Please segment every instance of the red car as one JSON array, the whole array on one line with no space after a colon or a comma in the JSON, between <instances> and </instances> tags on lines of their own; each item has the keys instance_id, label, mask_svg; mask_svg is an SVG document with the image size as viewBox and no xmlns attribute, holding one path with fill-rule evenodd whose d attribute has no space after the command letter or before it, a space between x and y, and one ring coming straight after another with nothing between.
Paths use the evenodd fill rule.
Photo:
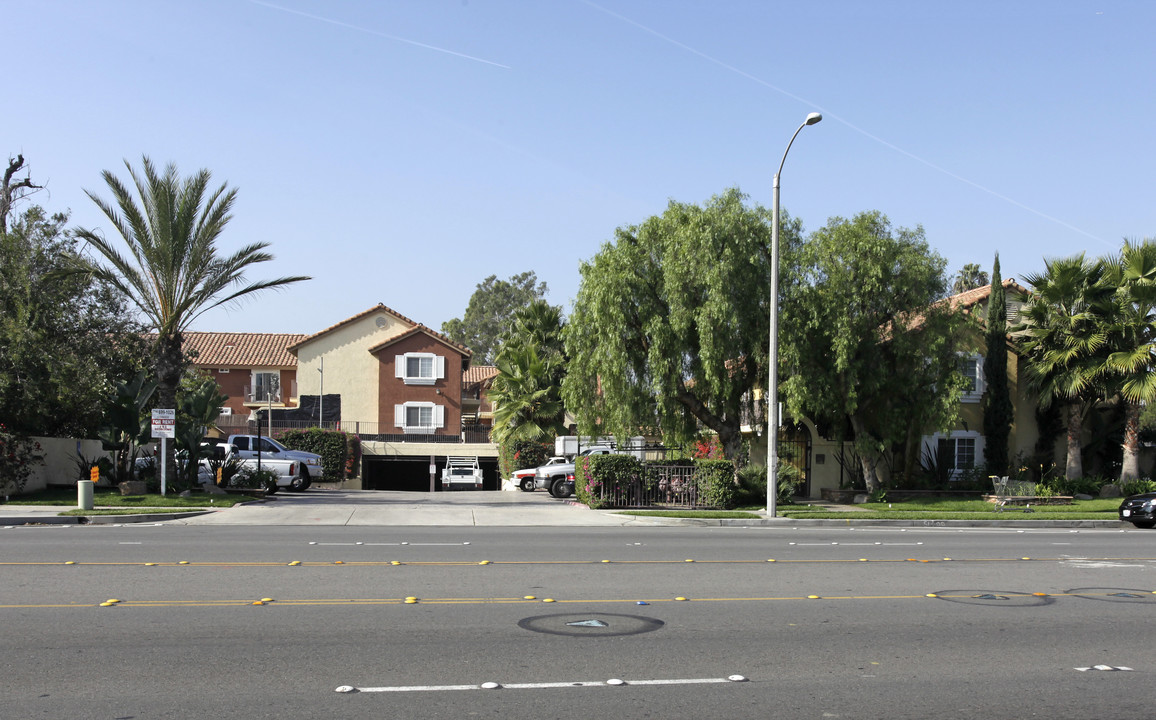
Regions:
<instances>
[{"instance_id":1,"label":"red car","mask_svg":"<svg viewBox=\"0 0 1156 720\"><path fill-rule=\"evenodd\" d=\"M512 478L522 491L531 492L535 490L535 477L537 468L529 468L513 471ZM564 464L568 462L566 458L558 456L553 456L542 467Z\"/></svg>"}]
</instances>

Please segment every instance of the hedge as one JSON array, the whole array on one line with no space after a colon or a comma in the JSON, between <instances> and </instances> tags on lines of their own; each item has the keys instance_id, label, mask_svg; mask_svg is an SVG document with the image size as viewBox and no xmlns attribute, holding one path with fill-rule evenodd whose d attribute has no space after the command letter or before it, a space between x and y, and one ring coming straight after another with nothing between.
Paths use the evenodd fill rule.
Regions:
<instances>
[{"instance_id":1,"label":"hedge","mask_svg":"<svg viewBox=\"0 0 1156 720\"><path fill-rule=\"evenodd\" d=\"M339 430L330 430L314 427L303 430L290 430L277 433L276 439L289 448L319 454L322 458L323 477L316 480L339 482L348 477L357 477L361 454L359 437Z\"/></svg>"}]
</instances>

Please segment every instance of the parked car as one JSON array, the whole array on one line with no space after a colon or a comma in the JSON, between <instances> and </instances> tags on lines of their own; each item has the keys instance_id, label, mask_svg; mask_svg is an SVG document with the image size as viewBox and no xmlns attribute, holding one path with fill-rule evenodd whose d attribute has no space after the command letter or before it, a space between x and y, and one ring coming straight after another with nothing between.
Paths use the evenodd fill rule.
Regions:
<instances>
[{"instance_id":1,"label":"parked car","mask_svg":"<svg viewBox=\"0 0 1156 720\"><path fill-rule=\"evenodd\" d=\"M247 459L256 459L259 453L264 459L296 460L301 464L300 471L304 484L301 490L307 489L314 478L320 478L322 474L322 459L319 454L298 450L289 449L277 441L266 436L248 435L230 435L224 443L234 446L237 456Z\"/></svg>"},{"instance_id":2,"label":"parked car","mask_svg":"<svg viewBox=\"0 0 1156 720\"><path fill-rule=\"evenodd\" d=\"M564 464L549 465L538 468L535 475L535 487L547 490L555 498L566 498L573 494L574 486L575 463L572 461ZM594 445L580 452L575 458L586 456L616 454L615 450L607 445Z\"/></svg>"},{"instance_id":3,"label":"parked car","mask_svg":"<svg viewBox=\"0 0 1156 720\"><path fill-rule=\"evenodd\" d=\"M547 462L542 465L535 468L527 468L514 471L511 475L512 479L522 491L531 492L535 490L535 484L534 480L537 470L541 468L547 468L551 466L565 464L569 461L564 457L560 456L554 456L549 458Z\"/></svg>"},{"instance_id":4,"label":"parked car","mask_svg":"<svg viewBox=\"0 0 1156 720\"><path fill-rule=\"evenodd\" d=\"M1121 521L1132 523L1135 527L1146 529L1156 527L1156 493L1144 493L1126 498L1119 507L1119 516Z\"/></svg>"}]
</instances>

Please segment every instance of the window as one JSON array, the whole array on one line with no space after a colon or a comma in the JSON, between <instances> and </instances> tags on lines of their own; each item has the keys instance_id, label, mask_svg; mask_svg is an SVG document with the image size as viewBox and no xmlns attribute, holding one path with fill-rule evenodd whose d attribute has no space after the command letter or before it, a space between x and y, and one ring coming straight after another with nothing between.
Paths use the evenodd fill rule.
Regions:
<instances>
[{"instance_id":1,"label":"window","mask_svg":"<svg viewBox=\"0 0 1156 720\"><path fill-rule=\"evenodd\" d=\"M444 427L444 407L430 402L408 402L403 404L395 405L395 426L400 428L406 433L434 434L435 430Z\"/></svg>"},{"instance_id":2,"label":"window","mask_svg":"<svg viewBox=\"0 0 1156 720\"><path fill-rule=\"evenodd\" d=\"M438 379L445 379L445 358L431 353L407 353L395 357L396 377L403 379L406 384L419 385L434 385Z\"/></svg>"},{"instance_id":3,"label":"window","mask_svg":"<svg viewBox=\"0 0 1156 720\"><path fill-rule=\"evenodd\" d=\"M978 433L973 431L952 432L946 436L940 434L924 437L924 465L929 469L935 470L946 479L955 480L961 479L964 474L982 465L984 437Z\"/></svg>"},{"instance_id":4,"label":"window","mask_svg":"<svg viewBox=\"0 0 1156 720\"><path fill-rule=\"evenodd\" d=\"M976 403L980 401L984 390L983 365L983 356L973 354L960 356L958 362L959 372L965 378L965 383L962 389L960 400L965 403Z\"/></svg>"},{"instance_id":5,"label":"window","mask_svg":"<svg viewBox=\"0 0 1156 720\"><path fill-rule=\"evenodd\" d=\"M253 391L250 398L250 402L280 402L280 392L279 371L255 371L252 373L253 385Z\"/></svg>"}]
</instances>

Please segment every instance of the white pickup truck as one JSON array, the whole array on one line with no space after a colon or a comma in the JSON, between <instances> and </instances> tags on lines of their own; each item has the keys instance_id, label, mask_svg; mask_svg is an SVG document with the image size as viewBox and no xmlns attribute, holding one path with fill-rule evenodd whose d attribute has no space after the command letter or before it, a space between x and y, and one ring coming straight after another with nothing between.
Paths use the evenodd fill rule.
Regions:
<instances>
[{"instance_id":1,"label":"white pickup truck","mask_svg":"<svg viewBox=\"0 0 1156 720\"><path fill-rule=\"evenodd\" d=\"M556 498L566 498L574 493L574 485L575 459L587 456L617 454L615 449L608 445L595 445L584 449L575 456L570 462L562 464L547 464L536 469L534 481L534 487L541 489L546 489L550 495Z\"/></svg>"},{"instance_id":2,"label":"white pickup truck","mask_svg":"<svg viewBox=\"0 0 1156 720\"><path fill-rule=\"evenodd\" d=\"M263 453L260 463L261 470L272 471L278 477L275 483L270 482L265 488L267 494L273 494L279 489L288 489L295 492L303 491L308 485L308 476L303 463L299 460L266 457ZM232 444L218 444L213 446L202 446L202 457L198 470L198 480L203 484L213 484L217 481L209 461L210 457L214 457L218 460L225 460L240 455ZM256 470L259 462L255 459L242 459L241 467Z\"/></svg>"},{"instance_id":3,"label":"white pickup truck","mask_svg":"<svg viewBox=\"0 0 1156 720\"><path fill-rule=\"evenodd\" d=\"M322 477L322 459L320 455L309 452L289 449L277 441L266 436L250 435L229 435L225 442L235 447L236 456L246 459L256 459L259 451L263 462L274 459L283 460L287 459L299 461L302 465L300 473L304 481L304 486L298 489L303 490L310 486L312 479Z\"/></svg>"},{"instance_id":4,"label":"white pickup truck","mask_svg":"<svg viewBox=\"0 0 1156 720\"><path fill-rule=\"evenodd\" d=\"M477 457L448 457L446 466L442 469L442 490L483 490L483 475Z\"/></svg>"}]
</instances>

